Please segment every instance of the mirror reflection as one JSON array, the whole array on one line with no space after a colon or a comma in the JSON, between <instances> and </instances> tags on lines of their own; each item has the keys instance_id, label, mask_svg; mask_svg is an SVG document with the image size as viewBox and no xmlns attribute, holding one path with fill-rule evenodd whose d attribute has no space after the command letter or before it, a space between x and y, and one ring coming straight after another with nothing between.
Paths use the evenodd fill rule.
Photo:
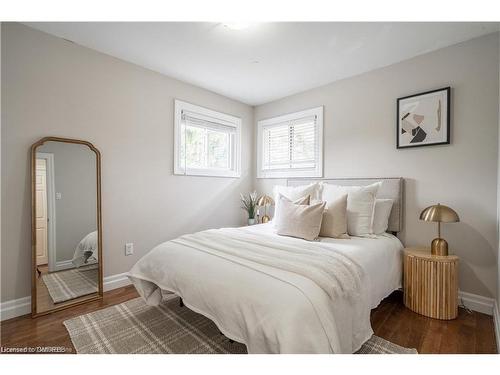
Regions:
<instances>
[{"instance_id":1,"label":"mirror reflection","mask_svg":"<svg viewBox=\"0 0 500 375\"><path fill-rule=\"evenodd\" d=\"M96 153L84 144L48 141L35 149L35 209L36 291L37 313L47 311L69 303L95 296L99 289L99 270L97 204L97 176Z\"/></svg>"}]
</instances>

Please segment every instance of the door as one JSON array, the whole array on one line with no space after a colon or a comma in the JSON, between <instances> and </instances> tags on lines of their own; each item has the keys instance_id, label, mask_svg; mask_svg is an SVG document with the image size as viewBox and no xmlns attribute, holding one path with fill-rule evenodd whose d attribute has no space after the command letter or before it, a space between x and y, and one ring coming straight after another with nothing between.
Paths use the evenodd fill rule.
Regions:
<instances>
[{"instance_id":1,"label":"door","mask_svg":"<svg viewBox=\"0 0 500 375\"><path fill-rule=\"evenodd\" d=\"M36 193L36 228L35 226L36 234L36 253L37 265L44 265L48 263L48 246L47 235L48 221L47 198L47 163L46 159L41 159L36 159L36 181L35 185Z\"/></svg>"}]
</instances>

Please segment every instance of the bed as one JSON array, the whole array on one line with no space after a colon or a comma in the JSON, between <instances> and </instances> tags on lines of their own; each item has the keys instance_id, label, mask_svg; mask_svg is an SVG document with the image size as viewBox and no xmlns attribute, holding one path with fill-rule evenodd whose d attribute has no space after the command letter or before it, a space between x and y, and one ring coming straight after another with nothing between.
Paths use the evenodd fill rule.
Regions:
<instances>
[{"instance_id":1,"label":"bed","mask_svg":"<svg viewBox=\"0 0 500 375\"><path fill-rule=\"evenodd\" d=\"M98 231L93 231L84 236L82 240L77 244L72 260L72 264L77 268L86 265L94 264L98 263Z\"/></svg>"},{"instance_id":2,"label":"bed","mask_svg":"<svg viewBox=\"0 0 500 375\"><path fill-rule=\"evenodd\" d=\"M389 233L371 238L352 237L348 239L321 238L317 241L309 241L277 235L272 223L239 228L225 228L200 232L180 237L159 245L138 261L128 274L139 293L150 306L161 303L163 292L176 293L187 307L211 319L228 338L246 344L249 353L354 353L373 333L370 323L370 310L378 305L380 301L401 286L402 243L394 234L401 230L403 179L337 179L322 181L348 185L365 185L378 181L383 181L377 196L395 200L389 222ZM311 180L289 180L288 185L307 184Z\"/></svg>"}]
</instances>

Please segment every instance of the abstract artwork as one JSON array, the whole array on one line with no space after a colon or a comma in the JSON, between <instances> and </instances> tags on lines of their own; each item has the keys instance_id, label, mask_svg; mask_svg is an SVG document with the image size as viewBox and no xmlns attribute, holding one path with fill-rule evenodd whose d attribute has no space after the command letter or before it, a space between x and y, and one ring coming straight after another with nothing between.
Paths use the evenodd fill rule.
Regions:
<instances>
[{"instance_id":1,"label":"abstract artwork","mask_svg":"<svg viewBox=\"0 0 500 375\"><path fill-rule=\"evenodd\" d=\"M404 97L397 99L397 148L403 148L444 144L450 144L450 87L440 89L426 92Z\"/></svg>"}]
</instances>

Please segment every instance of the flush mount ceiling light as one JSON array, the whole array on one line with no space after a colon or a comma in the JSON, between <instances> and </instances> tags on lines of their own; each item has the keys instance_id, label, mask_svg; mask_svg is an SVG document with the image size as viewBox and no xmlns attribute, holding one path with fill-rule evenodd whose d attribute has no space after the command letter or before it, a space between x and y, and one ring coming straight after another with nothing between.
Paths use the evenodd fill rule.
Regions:
<instances>
[{"instance_id":1,"label":"flush mount ceiling light","mask_svg":"<svg viewBox=\"0 0 500 375\"><path fill-rule=\"evenodd\" d=\"M247 28L250 27L251 23L245 23L240 22L236 23L223 23L224 27L225 27L232 30L242 30Z\"/></svg>"}]
</instances>

